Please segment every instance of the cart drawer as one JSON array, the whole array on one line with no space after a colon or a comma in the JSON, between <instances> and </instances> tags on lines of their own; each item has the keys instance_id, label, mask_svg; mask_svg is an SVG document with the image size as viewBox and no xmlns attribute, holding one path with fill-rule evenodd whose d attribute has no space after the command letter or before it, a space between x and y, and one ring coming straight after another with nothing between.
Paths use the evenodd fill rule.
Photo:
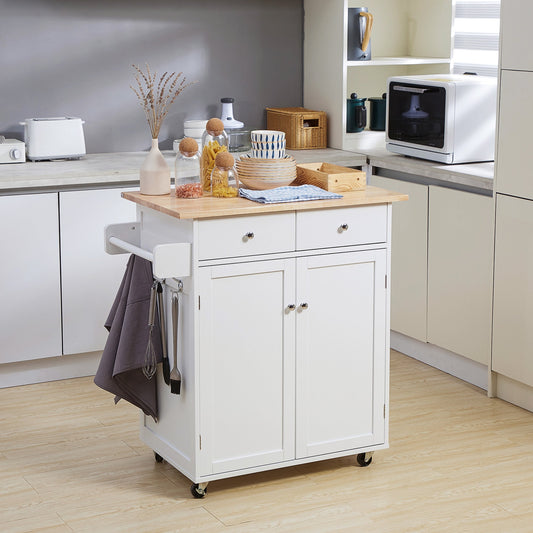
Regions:
<instances>
[{"instance_id":1,"label":"cart drawer","mask_svg":"<svg viewBox=\"0 0 533 533\"><path fill-rule=\"evenodd\" d=\"M199 222L199 246L198 253L199 260L244 256L260 254L268 254L295 250L295 212L275 214L246 216L230 218L203 220Z\"/></svg>"},{"instance_id":2,"label":"cart drawer","mask_svg":"<svg viewBox=\"0 0 533 533\"><path fill-rule=\"evenodd\" d=\"M382 204L377 206L366 206L314 211L304 211L296 213L296 242L297 250L301 250L355 245L386 242L387 232L387 206Z\"/></svg>"}]
</instances>

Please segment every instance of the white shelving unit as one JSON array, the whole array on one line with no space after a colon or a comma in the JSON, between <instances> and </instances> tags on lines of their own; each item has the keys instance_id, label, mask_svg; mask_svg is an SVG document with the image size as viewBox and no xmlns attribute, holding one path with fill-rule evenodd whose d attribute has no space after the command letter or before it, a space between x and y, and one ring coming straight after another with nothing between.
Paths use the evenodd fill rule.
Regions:
<instances>
[{"instance_id":1,"label":"white shelving unit","mask_svg":"<svg viewBox=\"0 0 533 533\"><path fill-rule=\"evenodd\" d=\"M354 0L304 0L305 19L304 58L304 107L328 112L328 146L335 148L349 150L358 144L354 137L362 134L346 134L346 100L353 91L365 98L380 96L387 90L387 78L391 76L404 75L449 73L451 62L453 9L452 0L368 0L364 4L374 16L374 25L371 38L372 59L368 61L347 61L348 8L361 6Z\"/></svg>"}]
</instances>

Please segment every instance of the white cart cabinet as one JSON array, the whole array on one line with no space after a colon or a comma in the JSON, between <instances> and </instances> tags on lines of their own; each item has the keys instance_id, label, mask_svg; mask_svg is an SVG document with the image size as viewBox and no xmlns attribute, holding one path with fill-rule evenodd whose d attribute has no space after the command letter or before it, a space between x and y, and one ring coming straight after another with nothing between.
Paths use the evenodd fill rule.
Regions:
<instances>
[{"instance_id":1,"label":"white cart cabinet","mask_svg":"<svg viewBox=\"0 0 533 533\"><path fill-rule=\"evenodd\" d=\"M369 464L368 453L388 446L389 286L391 202L407 197L368 186L368 192L348 193L331 208L329 202L306 202L288 207L260 206L241 199L227 200L200 199L196 205L243 207L246 215L201 219L201 214L186 211L193 204L177 200L169 201L129 193L124 196L140 203L141 247L147 249L169 242L190 242L192 246L191 276L183 279L178 340L179 365L183 378L181 395L172 395L158 373L159 422L143 416L141 437L154 451L190 478L202 496L204 484L216 479L347 455L357 455L359 464ZM175 281L167 280L166 304ZM193 220L179 220L178 214Z\"/></svg>"}]
</instances>

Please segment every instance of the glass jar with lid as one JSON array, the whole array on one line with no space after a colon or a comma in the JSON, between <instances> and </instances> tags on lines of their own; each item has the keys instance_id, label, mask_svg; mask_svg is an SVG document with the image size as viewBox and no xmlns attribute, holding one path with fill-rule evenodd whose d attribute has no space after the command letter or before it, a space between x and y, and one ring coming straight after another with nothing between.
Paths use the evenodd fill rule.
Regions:
<instances>
[{"instance_id":1,"label":"glass jar with lid","mask_svg":"<svg viewBox=\"0 0 533 533\"><path fill-rule=\"evenodd\" d=\"M187 136L179 143L179 150L175 160L175 192L177 197L186 198L196 198L202 196L202 187L200 181L200 159L198 149L198 144L196 140Z\"/></svg>"},{"instance_id":2,"label":"glass jar with lid","mask_svg":"<svg viewBox=\"0 0 533 533\"><path fill-rule=\"evenodd\" d=\"M212 118L207 122L205 131L202 138L202 152L200 160L201 173L200 176L204 195L211 195L211 175L214 168L216 155L220 152L228 152L228 138L224 128L223 122L217 118Z\"/></svg>"},{"instance_id":3,"label":"glass jar with lid","mask_svg":"<svg viewBox=\"0 0 533 533\"><path fill-rule=\"evenodd\" d=\"M230 153L225 151L217 154L215 158L215 165L211 175L211 195L214 197L234 197L238 196L239 182L237 173L234 167L234 158Z\"/></svg>"}]
</instances>

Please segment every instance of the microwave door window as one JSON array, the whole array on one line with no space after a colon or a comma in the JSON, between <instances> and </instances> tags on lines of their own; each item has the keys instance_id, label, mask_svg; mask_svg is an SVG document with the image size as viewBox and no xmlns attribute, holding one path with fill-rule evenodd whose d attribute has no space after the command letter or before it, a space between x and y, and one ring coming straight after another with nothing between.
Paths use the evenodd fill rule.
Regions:
<instances>
[{"instance_id":1,"label":"microwave door window","mask_svg":"<svg viewBox=\"0 0 533 533\"><path fill-rule=\"evenodd\" d=\"M389 139L442 149L444 145L445 125L446 93L444 88L392 82L389 88Z\"/></svg>"}]
</instances>

